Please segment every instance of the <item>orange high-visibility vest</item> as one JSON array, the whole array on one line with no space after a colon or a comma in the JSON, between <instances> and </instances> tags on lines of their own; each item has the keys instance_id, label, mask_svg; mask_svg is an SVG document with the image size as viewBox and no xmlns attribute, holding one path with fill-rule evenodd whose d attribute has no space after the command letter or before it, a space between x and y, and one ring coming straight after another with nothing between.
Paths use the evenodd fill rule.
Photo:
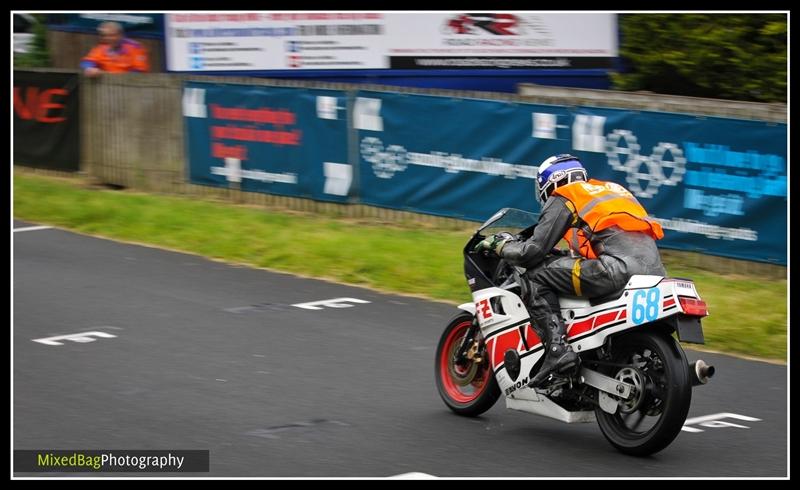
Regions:
<instances>
[{"instance_id":1,"label":"orange high-visibility vest","mask_svg":"<svg viewBox=\"0 0 800 490\"><path fill-rule=\"evenodd\" d=\"M572 224L577 224L579 218L587 225L583 227L572 227L564 236L570 247L584 257L592 259L597 257L590 244L591 234L615 225L624 230L642 232L647 234L657 241L665 236L660 224L648 218L647 212L630 192L619 184L591 179L587 182L575 182L555 189L553 193L567 199L576 218Z\"/></svg>"},{"instance_id":2,"label":"orange high-visibility vest","mask_svg":"<svg viewBox=\"0 0 800 490\"><path fill-rule=\"evenodd\" d=\"M82 60L81 67L86 68L90 66L99 68L103 71L112 73L133 72L148 72L150 68L145 48L139 42L125 38L121 43L118 50L114 50L110 46L103 44L98 45L91 50Z\"/></svg>"},{"instance_id":3,"label":"orange high-visibility vest","mask_svg":"<svg viewBox=\"0 0 800 490\"><path fill-rule=\"evenodd\" d=\"M597 256L592 247L586 232L582 229L578 228L570 228L566 233L563 238L569 244L569 248L580 254L582 257L590 259L596 259Z\"/></svg>"}]
</instances>

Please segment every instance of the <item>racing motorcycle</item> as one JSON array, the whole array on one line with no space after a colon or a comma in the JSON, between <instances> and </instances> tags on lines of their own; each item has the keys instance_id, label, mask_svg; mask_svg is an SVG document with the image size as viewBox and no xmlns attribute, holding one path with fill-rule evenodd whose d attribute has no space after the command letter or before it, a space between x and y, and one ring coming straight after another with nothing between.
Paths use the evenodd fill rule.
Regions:
<instances>
[{"instance_id":1,"label":"racing motorcycle","mask_svg":"<svg viewBox=\"0 0 800 490\"><path fill-rule=\"evenodd\" d=\"M538 214L505 207L486 220L464 247L464 269L474 302L458 306L460 311L445 328L436 351L435 379L439 393L446 405L458 415L475 417L490 409L502 394L509 408L552 418L568 423L597 422L605 438L622 453L640 456L652 454L666 448L680 432L690 407L692 388L707 383L716 369L700 359L690 364L674 333L681 342L704 343L701 319L708 314L706 305L689 279L634 274L622 290L603 298L559 297L561 312L567 326L567 340L580 358L579 364L567 372L551 374L544 384L535 388L528 385L544 362L545 346L533 326L523 300L527 295L527 282L523 281L524 268L512 266L491 251L474 251L475 245L491 234L508 232L523 240L532 236Z\"/></svg>"}]
</instances>

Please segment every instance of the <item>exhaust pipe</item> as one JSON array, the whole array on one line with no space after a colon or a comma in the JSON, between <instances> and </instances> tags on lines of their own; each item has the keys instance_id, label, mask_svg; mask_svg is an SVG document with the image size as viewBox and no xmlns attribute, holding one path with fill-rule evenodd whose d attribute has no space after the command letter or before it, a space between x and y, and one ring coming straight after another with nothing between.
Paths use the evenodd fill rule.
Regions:
<instances>
[{"instance_id":1,"label":"exhaust pipe","mask_svg":"<svg viewBox=\"0 0 800 490\"><path fill-rule=\"evenodd\" d=\"M706 364L703 360L698 360L690 364L690 368L692 380L692 386L698 386L702 384L706 384L711 377L715 374L715 370L714 366Z\"/></svg>"}]
</instances>

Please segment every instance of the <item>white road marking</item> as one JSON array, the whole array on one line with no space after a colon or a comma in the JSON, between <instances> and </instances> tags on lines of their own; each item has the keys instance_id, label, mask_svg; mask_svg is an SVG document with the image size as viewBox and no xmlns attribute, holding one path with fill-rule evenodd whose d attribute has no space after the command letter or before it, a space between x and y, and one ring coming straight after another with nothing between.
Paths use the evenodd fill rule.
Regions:
<instances>
[{"instance_id":1,"label":"white road marking","mask_svg":"<svg viewBox=\"0 0 800 490\"><path fill-rule=\"evenodd\" d=\"M749 427L744 425L727 422L720 420L726 418L730 418L745 421L761 421L761 419L732 413L720 413L686 419L682 428L683 431L695 433L702 432L705 430L690 426L697 425L710 428L718 428L731 427L749 429Z\"/></svg>"},{"instance_id":2,"label":"white road marking","mask_svg":"<svg viewBox=\"0 0 800 490\"><path fill-rule=\"evenodd\" d=\"M299 308L311 310L320 310L324 307L335 308L347 308L355 306L347 303L352 303L363 304L370 303L370 301L363 300L355 298L343 297L345 298L335 298L326 300L322 300L305 303L300 303L291 305Z\"/></svg>"},{"instance_id":3,"label":"white road marking","mask_svg":"<svg viewBox=\"0 0 800 490\"><path fill-rule=\"evenodd\" d=\"M53 227L49 226L33 226L29 227L25 227L13 229L13 232L19 232L34 231L47 229L51 229Z\"/></svg>"},{"instance_id":4,"label":"white road marking","mask_svg":"<svg viewBox=\"0 0 800 490\"><path fill-rule=\"evenodd\" d=\"M439 477L429 474L418 472L411 472L407 473L391 476L387 478L400 479L434 479Z\"/></svg>"},{"instance_id":5,"label":"white road marking","mask_svg":"<svg viewBox=\"0 0 800 490\"><path fill-rule=\"evenodd\" d=\"M116 335L98 331L92 331L88 332L84 332L37 339L32 339L32 341L47 345L57 346L65 344L59 341L67 340L79 343L84 343L93 342L97 339L91 337L94 336L104 338L115 338Z\"/></svg>"}]
</instances>

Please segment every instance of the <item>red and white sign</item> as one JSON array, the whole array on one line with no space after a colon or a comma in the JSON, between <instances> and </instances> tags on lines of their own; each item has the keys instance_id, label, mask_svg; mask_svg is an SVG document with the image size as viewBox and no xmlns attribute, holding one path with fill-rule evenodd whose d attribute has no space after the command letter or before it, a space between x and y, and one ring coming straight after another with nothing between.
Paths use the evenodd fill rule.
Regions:
<instances>
[{"instance_id":1,"label":"red and white sign","mask_svg":"<svg viewBox=\"0 0 800 490\"><path fill-rule=\"evenodd\" d=\"M616 14L586 13L498 12L493 13L315 12L250 12L238 13L211 12L166 14L167 68L171 71L245 71L303 69L409 69L586 68L608 66L608 60L618 55Z\"/></svg>"}]
</instances>

